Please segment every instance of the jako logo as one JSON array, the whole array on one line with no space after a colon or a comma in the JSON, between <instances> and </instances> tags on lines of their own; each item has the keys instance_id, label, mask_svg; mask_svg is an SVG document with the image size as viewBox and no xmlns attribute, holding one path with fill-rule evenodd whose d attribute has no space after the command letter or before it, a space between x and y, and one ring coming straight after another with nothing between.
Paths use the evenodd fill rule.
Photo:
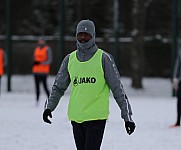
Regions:
<instances>
[{"instance_id":1,"label":"jako logo","mask_svg":"<svg viewBox=\"0 0 181 150\"><path fill-rule=\"evenodd\" d=\"M83 77L77 78L79 77L74 77L73 84L75 86L79 85L77 84L91 83L95 83L96 82L96 78L92 77Z\"/></svg>"}]
</instances>

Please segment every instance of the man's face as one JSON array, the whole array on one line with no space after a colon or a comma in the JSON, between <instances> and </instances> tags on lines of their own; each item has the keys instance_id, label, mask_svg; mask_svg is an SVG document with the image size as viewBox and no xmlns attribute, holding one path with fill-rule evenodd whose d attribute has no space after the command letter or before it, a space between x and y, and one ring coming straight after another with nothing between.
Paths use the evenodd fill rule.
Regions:
<instances>
[{"instance_id":1,"label":"man's face","mask_svg":"<svg viewBox=\"0 0 181 150\"><path fill-rule=\"evenodd\" d=\"M81 43L85 43L89 41L92 37L91 35L85 32L81 32L77 34L77 40Z\"/></svg>"},{"instance_id":2,"label":"man's face","mask_svg":"<svg viewBox=\"0 0 181 150\"><path fill-rule=\"evenodd\" d=\"M39 46L40 45L44 45L45 43L45 41L41 39L38 41Z\"/></svg>"}]
</instances>

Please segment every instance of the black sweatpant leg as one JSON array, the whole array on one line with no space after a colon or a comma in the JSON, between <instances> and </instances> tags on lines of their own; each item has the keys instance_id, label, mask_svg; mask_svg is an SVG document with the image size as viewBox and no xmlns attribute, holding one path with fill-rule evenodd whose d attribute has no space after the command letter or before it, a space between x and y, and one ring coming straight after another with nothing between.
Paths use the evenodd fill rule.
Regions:
<instances>
[{"instance_id":1,"label":"black sweatpant leg","mask_svg":"<svg viewBox=\"0 0 181 150\"><path fill-rule=\"evenodd\" d=\"M81 123L77 123L73 121L72 120L73 132L75 141L77 149L78 150L100 150L101 145L103 137L106 121L107 120L95 120L93 121L88 121Z\"/></svg>"},{"instance_id":2,"label":"black sweatpant leg","mask_svg":"<svg viewBox=\"0 0 181 150\"><path fill-rule=\"evenodd\" d=\"M47 85L47 75L43 75L42 78L44 90L45 90L47 97L49 97L49 91Z\"/></svg>"},{"instance_id":3,"label":"black sweatpant leg","mask_svg":"<svg viewBox=\"0 0 181 150\"><path fill-rule=\"evenodd\" d=\"M37 103L39 101L40 89L40 79L39 75L34 74L36 75L34 75L35 83L36 97Z\"/></svg>"},{"instance_id":4,"label":"black sweatpant leg","mask_svg":"<svg viewBox=\"0 0 181 150\"><path fill-rule=\"evenodd\" d=\"M85 128L83 124L84 123L77 123L73 121L71 121L71 122L73 129L73 133L75 142L77 149L78 150L86 150L84 149L85 145L85 129L83 128Z\"/></svg>"},{"instance_id":5,"label":"black sweatpant leg","mask_svg":"<svg viewBox=\"0 0 181 150\"><path fill-rule=\"evenodd\" d=\"M100 150L101 145L103 137L106 121L107 120L99 120L95 121L90 121L86 131L86 137L85 150Z\"/></svg>"},{"instance_id":6,"label":"black sweatpant leg","mask_svg":"<svg viewBox=\"0 0 181 150\"><path fill-rule=\"evenodd\" d=\"M179 85L177 93L177 120L176 125L180 125L181 113L181 82L179 82Z\"/></svg>"},{"instance_id":7,"label":"black sweatpant leg","mask_svg":"<svg viewBox=\"0 0 181 150\"><path fill-rule=\"evenodd\" d=\"M36 93L36 97L37 103L39 101L40 89L40 84L42 81L44 89L46 93L47 97L49 97L49 91L47 87L47 75L45 74L36 74L34 75L35 81Z\"/></svg>"}]
</instances>

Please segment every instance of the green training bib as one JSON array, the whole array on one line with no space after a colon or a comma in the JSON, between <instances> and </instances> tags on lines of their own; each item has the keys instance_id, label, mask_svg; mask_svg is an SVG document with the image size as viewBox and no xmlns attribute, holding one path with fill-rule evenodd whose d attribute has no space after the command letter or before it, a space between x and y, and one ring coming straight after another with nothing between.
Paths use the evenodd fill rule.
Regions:
<instances>
[{"instance_id":1,"label":"green training bib","mask_svg":"<svg viewBox=\"0 0 181 150\"><path fill-rule=\"evenodd\" d=\"M103 51L99 48L96 53L94 55L90 60L84 62L80 62L77 58L76 55L76 51L72 52L70 55L68 66L68 70L70 75L71 83L71 92L68 110L68 114L69 120L78 122L79 123L86 121L93 120L107 119L109 114L109 100L110 90L104 78L104 72L102 66L102 55Z\"/></svg>"}]
</instances>

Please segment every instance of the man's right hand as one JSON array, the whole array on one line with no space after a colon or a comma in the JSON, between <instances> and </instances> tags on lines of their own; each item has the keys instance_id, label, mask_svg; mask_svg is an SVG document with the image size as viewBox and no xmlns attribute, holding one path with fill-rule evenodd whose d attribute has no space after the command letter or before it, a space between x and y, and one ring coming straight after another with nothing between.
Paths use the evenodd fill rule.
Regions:
<instances>
[{"instance_id":1,"label":"man's right hand","mask_svg":"<svg viewBox=\"0 0 181 150\"><path fill-rule=\"evenodd\" d=\"M136 126L134 122L126 121L125 123L125 127L128 134L131 135L134 131Z\"/></svg>"},{"instance_id":2,"label":"man's right hand","mask_svg":"<svg viewBox=\"0 0 181 150\"><path fill-rule=\"evenodd\" d=\"M52 118L52 114L50 109L45 109L43 113L43 118L44 122L51 124L51 122L48 118L48 117Z\"/></svg>"}]
</instances>

